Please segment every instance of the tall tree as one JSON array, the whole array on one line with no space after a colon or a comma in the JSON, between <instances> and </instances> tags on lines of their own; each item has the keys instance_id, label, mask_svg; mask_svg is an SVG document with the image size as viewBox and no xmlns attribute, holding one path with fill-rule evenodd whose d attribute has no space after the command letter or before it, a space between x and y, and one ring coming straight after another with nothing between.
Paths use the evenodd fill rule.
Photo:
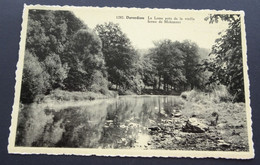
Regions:
<instances>
[{"instance_id":1,"label":"tall tree","mask_svg":"<svg viewBox=\"0 0 260 165\"><path fill-rule=\"evenodd\" d=\"M87 90L92 84L91 78L96 71L100 71L101 75L98 76L103 76L103 78L106 78L105 62L103 56L101 49L102 47L100 38L90 29L82 29L77 32L72 38L70 42L66 48L66 53L62 56L63 60L68 62L68 67L69 65L70 70L68 74L68 78L65 79L65 83L66 89L70 90L83 91Z\"/></svg>"},{"instance_id":2,"label":"tall tree","mask_svg":"<svg viewBox=\"0 0 260 165\"><path fill-rule=\"evenodd\" d=\"M29 10L27 32L26 45L26 49L37 56L40 62L44 60L48 55L53 53L58 55L63 54L64 48L69 40L78 30L82 28L87 28L72 12L68 11L63 11L41 10Z\"/></svg>"},{"instance_id":3,"label":"tall tree","mask_svg":"<svg viewBox=\"0 0 260 165\"><path fill-rule=\"evenodd\" d=\"M199 78L201 73L200 68L200 64L199 66L200 61L200 57L198 52L199 48L197 44L188 40L185 40L185 41L181 43L180 48L184 54L184 74L187 80L184 88L185 90L187 85L189 87L192 89L195 87L199 88L200 80Z\"/></svg>"},{"instance_id":4,"label":"tall tree","mask_svg":"<svg viewBox=\"0 0 260 165\"><path fill-rule=\"evenodd\" d=\"M103 92L107 91L106 74L103 55L100 48L102 47L100 38L92 31L71 12L67 11L37 10L29 10L28 20L26 44L25 64L23 78L22 90L26 96L30 101L37 95L42 94L46 94L51 90L57 88L61 88L73 91L93 90L96 92ZM28 66L28 62L32 62L32 66ZM32 87L33 91L29 90L28 87ZM40 70L43 74L39 75ZM24 95L21 99L25 100ZM96 82L97 86L93 86ZM28 89L28 93L24 91ZM37 82L44 80L44 82ZM34 67L40 67L37 69ZM47 85L44 88L43 85Z\"/></svg>"},{"instance_id":5,"label":"tall tree","mask_svg":"<svg viewBox=\"0 0 260 165\"><path fill-rule=\"evenodd\" d=\"M42 63L42 68L49 76L48 81L51 87L47 90L51 90L59 87L63 87L63 81L67 76L68 69L67 65L68 61L64 60L63 55L67 53L65 53L65 49L73 35L81 28L87 28L72 12L68 11L63 11L41 10L29 10L27 30L26 45L26 50L35 56L40 63ZM24 59L27 60L27 58Z\"/></svg>"},{"instance_id":6,"label":"tall tree","mask_svg":"<svg viewBox=\"0 0 260 165\"><path fill-rule=\"evenodd\" d=\"M173 42L170 40L161 40L163 41L155 42L155 47L150 50L152 58L156 66L156 69L158 73L159 80L158 85L158 89L162 88L161 87L162 82L164 90L168 90L169 89L169 85L176 88L182 83L186 83L186 79L183 73L184 59L183 60L184 54L179 48L180 43L178 42Z\"/></svg>"},{"instance_id":7,"label":"tall tree","mask_svg":"<svg viewBox=\"0 0 260 165\"><path fill-rule=\"evenodd\" d=\"M156 69L156 66L150 54L146 54L142 57L141 62L141 73L143 82L145 86L152 86L154 90L155 89L156 89L158 81L158 73Z\"/></svg>"},{"instance_id":8,"label":"tall tree","mask_svg":"<svg viewBox=\"0 0 260 165\"><path fill-rule=\"evenodd\" d=\"M213 72L212 76L210 78L210 82L217 82L227 86L230 92L234 97L234 101L244 101L244 90L243 67L242 49L241 40L241 22L240 15L236 14L216 14L208 16L204 19L210 23L216 23L224 21L228 21L228 27L224 33L218 33L221 35L220 38L216 39L215 44L212 48L211 56L213 57L211 62L208 63L208 69Z\"/></svg>"},{"instance_id":9,"label":"tall tree","mask_svg":"<svg viewBox=\"0 0 260 165\"><path fill-rule=\"evenodd\" d=\"M138 75L137 65L136 65L139 57L136 51L131 44L129 38L127 38L126 34L124 34L118 24L117 24L110 22L109 23L105 23L103 24L97 25L95 29L97 32L102 41L102 51L104 55L108 73L108 80L118 88L119 87L123 89L123 90L127 89L131 89L135 84L136 86L136 80L135 80L137 73Z\"/></svg>"}]
</instances>

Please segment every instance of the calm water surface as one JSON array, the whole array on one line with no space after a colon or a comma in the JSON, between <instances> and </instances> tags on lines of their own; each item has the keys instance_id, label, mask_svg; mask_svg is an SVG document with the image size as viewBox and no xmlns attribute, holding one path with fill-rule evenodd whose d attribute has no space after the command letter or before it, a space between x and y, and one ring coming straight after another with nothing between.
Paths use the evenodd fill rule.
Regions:
<instances>
[{"instance_id":1,"label":"calm water surface","mask_svg":"<svg viewBox=\"0 0 260 165\"><path fill-rule=\"evenodd\" d=\"M116 99L98 100L86 105L76 106L64 106L66 105L55 106L40 104L33 104L21 108L19 115L16 143L17 146L57 147L102 148L124 148L145 147L150 139L149 128L155 126L157 122L169 116L178 96L123 96Z\"/></svg>"}]
</instances>

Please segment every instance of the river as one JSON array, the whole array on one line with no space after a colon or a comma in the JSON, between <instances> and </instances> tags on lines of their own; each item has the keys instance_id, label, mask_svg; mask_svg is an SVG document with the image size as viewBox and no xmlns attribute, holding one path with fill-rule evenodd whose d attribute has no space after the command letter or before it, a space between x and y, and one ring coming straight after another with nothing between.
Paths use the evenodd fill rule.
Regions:
<instances>
[{"instance_id":1,"label":"river","mask_svg":"<svg viewBox=\"0 0 260 165\"><path fill-rule=\"evenodd\" d=\"M35 104L27 105L21 108L19 114L16 141L16 146L52 147L63 147L86 148L146 148L150 145L151 135L151 129L156 129L157 122L169 118L172 112L172 108L177 106L179 98L179 96L121 96L116 99L106 99L86 102L86 104L76 104L76 103L69 105L62 104L58 105L46 104Z\"/></svg>"}]
</instances>

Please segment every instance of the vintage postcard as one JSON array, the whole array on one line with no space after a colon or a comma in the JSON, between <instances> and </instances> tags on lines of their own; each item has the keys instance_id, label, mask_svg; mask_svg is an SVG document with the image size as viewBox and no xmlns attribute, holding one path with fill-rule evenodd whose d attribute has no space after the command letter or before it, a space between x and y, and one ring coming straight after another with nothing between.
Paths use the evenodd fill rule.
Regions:
<instances>
[{"instance_id":1,"label":"vintage postcard","mask_svg":"<svg viewBox=\"0 0 260 165\"><path fill-rule=\"evenodd\" d=\"M150 157L174 157L250 159L254 157L249 89L244 16L244 11L187 10L90 7L24 5L19 57L16 74L15 98L13 108L8 149L9 153L22 154L51 154Z\"/></svg>"}]
</instances>

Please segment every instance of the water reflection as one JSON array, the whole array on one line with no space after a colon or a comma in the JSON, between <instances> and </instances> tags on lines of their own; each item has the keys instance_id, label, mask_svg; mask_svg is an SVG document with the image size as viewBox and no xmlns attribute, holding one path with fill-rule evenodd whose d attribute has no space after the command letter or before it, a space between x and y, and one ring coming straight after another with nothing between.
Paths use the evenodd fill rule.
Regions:
<instances>
[{"instance_id":1,"label":"water reflection","mask_svg":"<svg viewBox=\"0 0 260 165\"><path fill-rule=\"evenodd\" d=\"M55 107L49 105L35 104L26 106L20 109L17 131L16 142L16 146L54 147L101 148L146 148L150 137L148 128L153 126L161 120L168 117L172 111L171 107L175 104L175 96L124 96L117 99L97 101L97 103L81 106Z\"/></svg>"}]
</instances>

